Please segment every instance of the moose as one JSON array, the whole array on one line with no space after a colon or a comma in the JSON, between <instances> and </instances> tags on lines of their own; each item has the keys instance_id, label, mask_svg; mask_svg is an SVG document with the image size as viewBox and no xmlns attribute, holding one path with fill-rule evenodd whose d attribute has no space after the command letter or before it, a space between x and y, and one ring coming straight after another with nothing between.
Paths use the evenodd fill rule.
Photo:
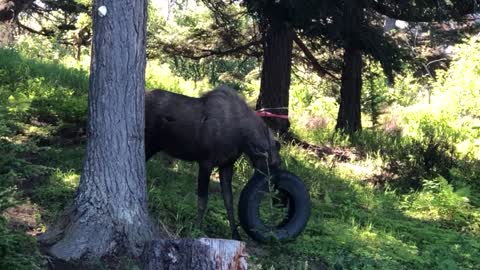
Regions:
<instances>
[{"instance_id":1,"label":"moose","mask_svg":"<svg viewBox=\"0 0 480 270\"><path fill-rule=\"evenodd\" d=\"M233 208L232 181L234 170L234 163L243 153L247 156L256 170L265 172L270 168L277 168L281 162L279 154L280 145L266 125L234 90L225 86L220 86L198 98L195 98L158 89L146 92L145 103L145 152L147 161L156 153L162 151L175 158L198 162L199 168L197 183L197 225L201 225L208 204L208 190L211 173L215 167L219 168L221 190L233 239L240 239L235 221Z\"/></svg>"}]
</instances>

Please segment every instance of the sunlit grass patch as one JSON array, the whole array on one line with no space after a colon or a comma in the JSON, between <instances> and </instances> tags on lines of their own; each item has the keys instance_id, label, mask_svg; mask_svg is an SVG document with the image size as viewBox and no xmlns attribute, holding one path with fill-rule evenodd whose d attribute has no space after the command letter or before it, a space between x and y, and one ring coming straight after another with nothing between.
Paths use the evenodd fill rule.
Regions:
<instances>
[{"instance_id":1,"label":"sunlit grass patch","mask_svg":"<svg viewBox=\"0 0 480 270\"><path fill-rule=\"evenodd\" d=\"M66 184L65 185L70 187L75 188L78 186L80 178L80 176L77 172L73 171L64 172L57 170L52 177L53 177L59 180L64 181L62 182Z\"/></svg>"},{"instance_id":2,"label":"sunlit grass patch","mask_svg":"<svg viewBox=\"0 0 480 270\"><path fill-rule=\"evenodd\" d=\"M369 224L365 225L357 224L354 219L345 222L341 220L333 219L325 219L321 227L321 233L317 235L308 234L302 238L302 242L289 244L291 251L298 255L302 254L312 258L317 257L324 257L333 267L352 268L374 267L372 269L408 269L422 261L418 255L418 248L413 244L404 242L391 233L381 229L373 227Z\"/></svg>"},{"instance_id":3,"label":"sunlit grass patch","mask_svg":"<svg viewBox=\"0 0 480 270\"><path fill-rule=\"evenodd\" d=\"M38 126L30 125L24 130L25 134L25 135L30 136L34 135L39 136L46 136L50 135L52 128L51 126L47 126L41 127L43 126Z\"/></svg>"},{"instance_id":4,"label":"sunlit grass patch","mask_svg":"<svg viewBox=\"0 0 480 270\"><path fill-rule=\"evenodd\" d=\"M36 198L43 204L47 204L48 201L51 201L49 207L53 204L63 205L73 199L73 195L75 191L78 184L78 175L63 172L57 169L47 180L47 181L36 189L34 196Z\"/></svg>"},{"instance_id":5,"label":"sunlit grass patch","mask_svg":"<svg viewBox=\"0 0 480 270\"><path fill-rule=\"evenodd\" d=\"M472 195L469 187L461 187L456 189L451 185L441 176L433 180L426 180L425 188L421 191L403 196L404 200L400 203L405 215L416 219L435 222L440 226L450 228L454 228L459 231L468 232L480 235L480 208L471 205L469 199Z\"/></svg>"}]
</instances>

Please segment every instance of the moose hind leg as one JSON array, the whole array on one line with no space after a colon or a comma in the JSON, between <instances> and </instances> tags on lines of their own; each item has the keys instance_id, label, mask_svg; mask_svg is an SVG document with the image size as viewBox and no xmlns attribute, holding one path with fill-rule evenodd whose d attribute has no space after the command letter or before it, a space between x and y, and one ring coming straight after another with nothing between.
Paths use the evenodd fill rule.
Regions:
<instances>
[{"instance_id":1,"label":"moose hind leg","mask_svg":"<svg viewBox=\"0 0 480 270\"><path fill-rule=\"evenodd\" d=\"M208 163L199 163L199 168L197 194L198 198L197 203L197 226L201 226L205 212L207 208L208 200L208 191L210 178L213 168L213 166Z\"/></svg>"},{"instance_id":2,"label":"moose hind leg","mask_svg":"<svg viewBox=\"0 0 480 270\"><path fill-rule=\"evenodd\" d=\"M233 204L232 186L233 168L233 163L228 165L220 168L220 181L224 202L227 213L228 218L233 239L239 240L241 239L235 222Z\"/></svg>"},{"instance_id":3,"label":"moose hind leg","mask_svg":"<svg viewBox=\"0 0 480 270\"><path fill-rule=\"evenodd\" d=\"M147 161L155 154L160 151L160 147L155 143L155 139L154 141L151 136L147 135L145 137L145 155L146 161Z\"/></svg>"}]
</instances>

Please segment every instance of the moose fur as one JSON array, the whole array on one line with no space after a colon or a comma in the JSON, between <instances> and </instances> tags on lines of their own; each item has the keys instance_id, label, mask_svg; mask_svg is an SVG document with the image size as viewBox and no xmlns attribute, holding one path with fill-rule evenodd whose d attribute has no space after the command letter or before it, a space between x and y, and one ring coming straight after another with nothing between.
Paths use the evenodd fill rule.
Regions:
<instances>
[{"instance_id":1,"label":"moose fur","mask_svg":"<svg viewBox=\"0 0 480 270\"><path fill-rule=\"evenodd\" d=\"M268 166L276 166L280 165L279 144L274 138L272 133L265 124L232 89L225 87L219 87L198 98L194 98L162 90L153 90L146 93L145 104L145 148L147 160L160 150L176 158L189 161L196 161L199 165L198 182L197 223L201 224L208 203L208 187L211 173L215 166L219 168L221 188L233 239L240 239L233 212L232 180L235 163L242 153L246 154L257 170L266 171Z\"/></svg>"}]
</instances>

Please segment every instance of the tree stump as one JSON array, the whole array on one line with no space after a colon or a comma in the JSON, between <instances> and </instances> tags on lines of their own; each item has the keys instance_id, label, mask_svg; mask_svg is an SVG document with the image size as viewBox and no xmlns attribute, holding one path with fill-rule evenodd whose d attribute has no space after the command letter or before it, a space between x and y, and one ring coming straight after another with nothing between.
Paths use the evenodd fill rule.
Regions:
<instances>
[{"instance_id":1,"label":"tree stump","mask_svg":"<svg viewBox=\"0 0 480 270\"><path fill-rule=\"evenodd\" d=\"M161 269L176 270L192 269L193 270L247 270L245 246L244 242L232 240L204 238L196 239L155 240L150 242L146 247L143 257L143 261L145 262L144 269L151 270Z\"/></svg>"}]
</instances>

